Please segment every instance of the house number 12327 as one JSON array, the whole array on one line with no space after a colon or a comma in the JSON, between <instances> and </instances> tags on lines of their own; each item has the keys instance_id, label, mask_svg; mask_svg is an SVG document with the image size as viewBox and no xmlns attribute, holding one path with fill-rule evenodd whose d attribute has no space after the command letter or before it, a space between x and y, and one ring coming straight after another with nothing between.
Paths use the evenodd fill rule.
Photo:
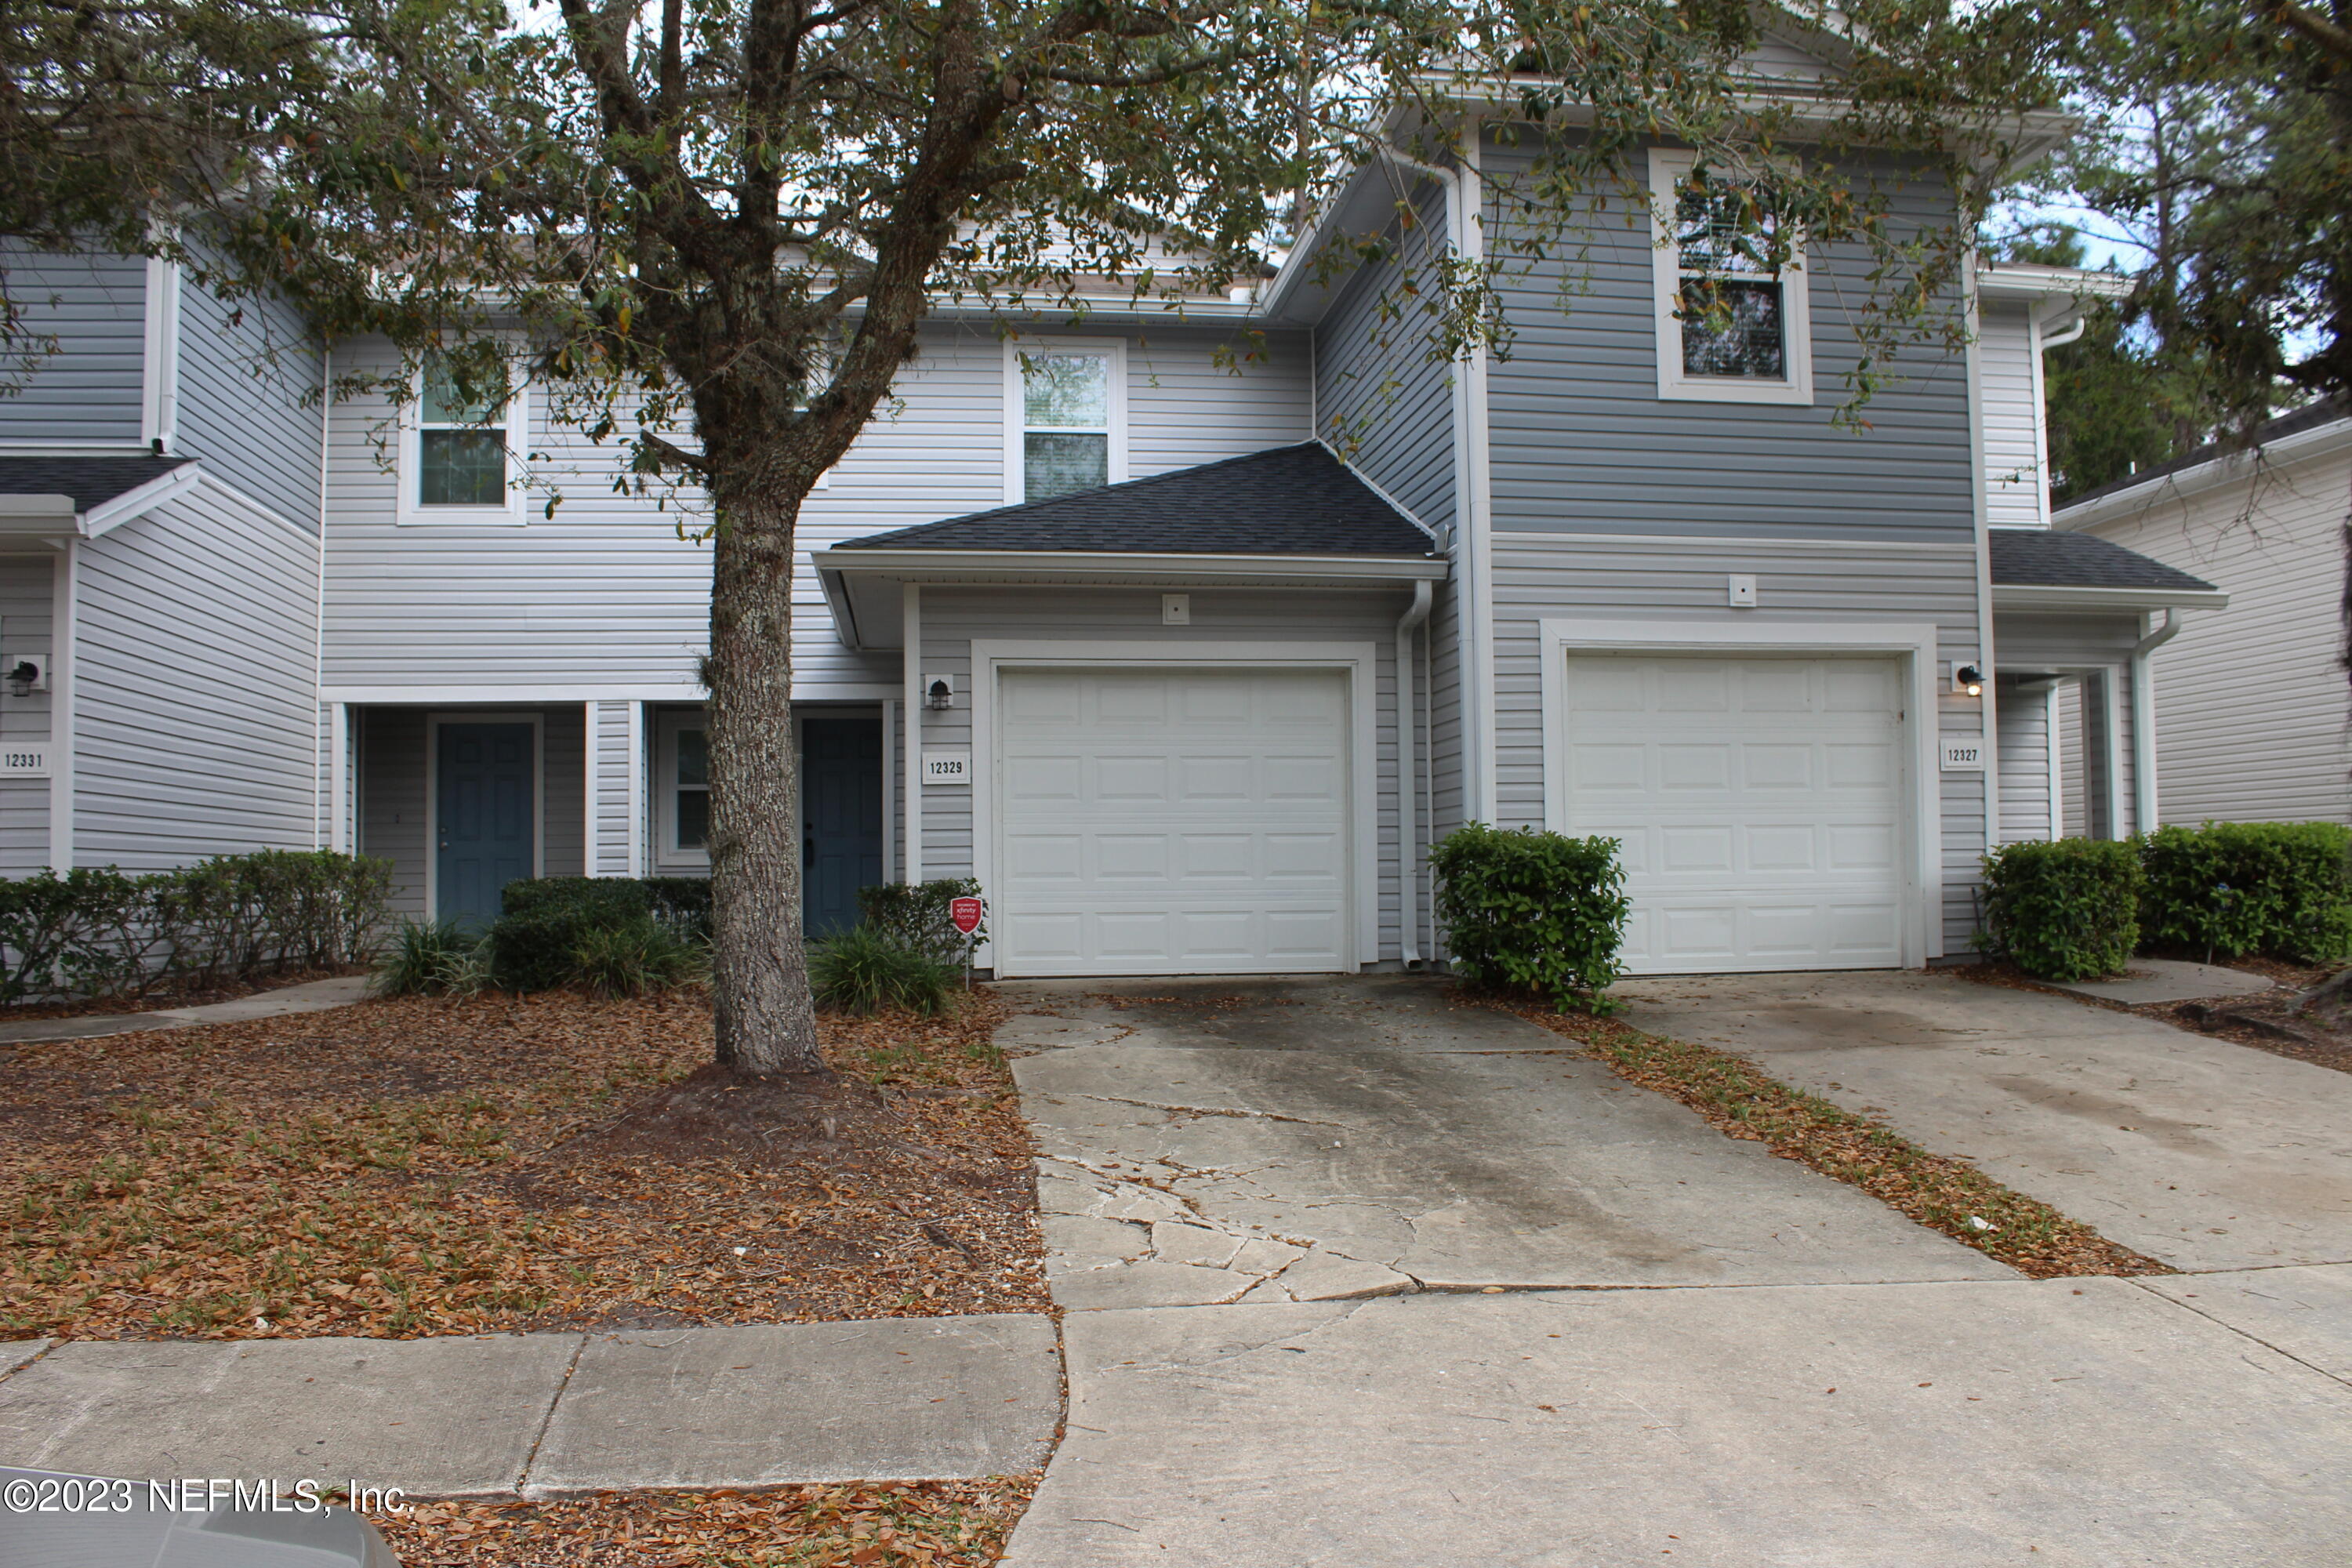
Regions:
<instances>
[{"instance_id":1,"label":"house number 12327","mask_svg":"<svg viewBox=\"0 0 2352 1568\"><path fill-rule=\"evenodd\" d=\"M1948 740L1943 742L1941 768L1946 772L1983 772L1985 767L1983 743L1978 740L1956 741Z\"/></svg>"}]
</instances>

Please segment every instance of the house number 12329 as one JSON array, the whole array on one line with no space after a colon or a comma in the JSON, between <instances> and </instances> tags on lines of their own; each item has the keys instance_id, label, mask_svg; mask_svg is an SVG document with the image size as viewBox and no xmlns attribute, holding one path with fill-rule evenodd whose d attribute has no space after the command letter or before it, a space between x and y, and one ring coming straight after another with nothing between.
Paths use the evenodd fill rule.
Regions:
<instances>
[{"instance_id":1,"label":"house number 12329","mask_svg":"<svg viewBox=\"0 0 2352 1568\"><path fill-rule=\"evenodd\" d=\"M921 757L921 779L927 784L964 785L971 782L971 752L968 750L925 750Z\"/></svg>"}]
</instances>

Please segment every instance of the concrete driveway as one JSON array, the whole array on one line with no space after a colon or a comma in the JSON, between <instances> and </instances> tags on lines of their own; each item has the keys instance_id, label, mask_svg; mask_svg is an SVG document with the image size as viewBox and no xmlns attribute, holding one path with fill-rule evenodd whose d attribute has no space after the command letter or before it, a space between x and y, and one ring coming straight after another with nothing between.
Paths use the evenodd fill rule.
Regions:
<instances>
[{"instance_id":1,"label":"concrete driveway","mask_svg":"<svg viewBox=\"0 0 2352 1568\"><path fill-rule=\"evenodd\" d=\"M1779 1078L1856 1110L1869 1110L1924 1147L1968 1158L1991 1176L2054 1205L2112 1238L2185 1271L2352 1262L2352 1076L2070 998L1934 973L1868 972L1635 981L1617 987L1637 1028L1732 1049L1759 1062Z\"/></svg>"},{"instance_id":2,"label":"concrete driveway","mask_svg":"<svg viewBox=\"0 0 2352 1568\"><path fill-rule=\"evenodd\" d=\"M2352 1268L2306 1268L2150 1280L2030 1280L1579 1059L1561 1039L1504 1015L1454 1007L1442 985L1404 979L1003 987L1031 1011L1002 1032L1036 1132L1071 1394L1066 1434L1004 1560L1009 1568L1693 1563L1832 1565L2339 1563L2352 1534L2352 1500L2338 1482L2352 1451Z\"/></svg>"}]
</instances>

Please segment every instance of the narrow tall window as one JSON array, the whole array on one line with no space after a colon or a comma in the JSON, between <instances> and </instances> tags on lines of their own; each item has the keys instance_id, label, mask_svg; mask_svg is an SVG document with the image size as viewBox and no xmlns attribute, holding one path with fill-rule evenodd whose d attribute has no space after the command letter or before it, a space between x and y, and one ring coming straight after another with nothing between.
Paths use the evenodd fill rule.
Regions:
<instances>
[{"instance_id":1,"label":"narrow tall window","mask_svg":"<svg viewBox=\"0 0 2352 1568\"><path fill-rule=\"evenodd\" d=\"M510 395L468 395L441 366L428 365L425 373L418 419L418 502L422 507L505 508L509 503L507 413L511 404Z\"/></svg>"},{"instance_id":2,"label":"narrow tall window","mask_svg":"<svg viewBox=\"0 0 2352 1568\"><path fill-rule=\"evenodd\" d=\"M1811 401L1810 324L1805 259L1801 242L1775 210L1769 184L1700 176L1691 154L1656 149L1651 155L1659 392L1666 399L1809 405Z\"/></svg>"},{"instance_id":3,"label":"narrow tall window","mask_svg":"<svg viewBox=\"0 0 2352 1568\"><path fill-rule=\"evenodd\" d=\"M1021 359L1023 496L1028 501L1045 500L1106 485L1112 478L1114 355L1107 352L1055 351L1024 354Z\"/></svg>"},{"instance_id":4,"label":"narrow tall window","mask_svg":"<svg viewBox=\"0 0 2352 1568\"><path fill-rule=\"evenodd\" d=\"M1731 376L1785 382L1788 354L1784 291L1787 285L1772 256L1776 221L1764 196L1754 188L1713 186L1678 192L1675 242L1683 369L1685 376Z\"/></svg>"},{"instance_id":5,"label":"narrow tall window","mask_svg":"<svg viewBox=\"0 0 2352 1568\"><path fill-rule=\"evenodd\" d=\"M674 849L698 850L707 848L709 820L709 795L706 729L682 725L675 731L675 773L672 819L674 826Z\"/></svg>"}]
</instances>

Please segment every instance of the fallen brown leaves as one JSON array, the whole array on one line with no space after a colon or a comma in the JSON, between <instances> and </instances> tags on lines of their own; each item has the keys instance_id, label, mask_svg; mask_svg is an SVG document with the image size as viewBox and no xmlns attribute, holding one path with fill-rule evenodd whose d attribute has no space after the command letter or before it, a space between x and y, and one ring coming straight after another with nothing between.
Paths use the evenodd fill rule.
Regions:
<instances>
[{"instance_id":1,"label":"fallen brown leaves","mask_svg":"<svg viewBox=\"0 0 2352 1568\"><path fill-rule=\"evenodd\" d=\"M698 995L610 1003L562 994L455 1003L411 999L252 1023L11 1048L0 1078L0 1334L82 1337L415 1336L497 1330L762 1321L1045 1309L1028 1137L990 1034L1003 1009L983 993L946 1019L825 1020L825 1049L844 1076L747 1088L770 1117L714 1143L681 1124L667 1100L711 1054L708 1005Z\"/></svg>"},{"instance_id":2,"label":"fallen brown leaves","mask_svg":"<svg viewBox=\"0 0 2352 1568\"><path fill-rule=\"evenodd\" d=\"M1038 1479L1028 1476L967 1482L807 1487L760 1492L612 1493L541 1502L436 1502L373 1518L406 1568L702 1568L706 1565L789 1565L793 1568L974 1568L995 1563Z\"/></svg>"},{"instance_id":3,"label":"fallen brown leaves","mask_svg":"<svg viewBox=\"0 0 2352 1568\"><path fill-rule=\"evenodd\" d=\"M1915 1220L2037 1279L2068 1276L2165 1274L2173 1269L2112 1241L2044 1204L1993 1181L1965 1161L1923 1150L1880 1123L1778 1081L1746 1059L1713 1047L1643 1034L1622 1023L1526 1005L1515 1009L1532 1021L1587 1045L1590 1054L1624 1079L1679 1100L1731 1137L1762 1142L1772 1152L1863 1190Z\"/></svg>"}]
</instances>

